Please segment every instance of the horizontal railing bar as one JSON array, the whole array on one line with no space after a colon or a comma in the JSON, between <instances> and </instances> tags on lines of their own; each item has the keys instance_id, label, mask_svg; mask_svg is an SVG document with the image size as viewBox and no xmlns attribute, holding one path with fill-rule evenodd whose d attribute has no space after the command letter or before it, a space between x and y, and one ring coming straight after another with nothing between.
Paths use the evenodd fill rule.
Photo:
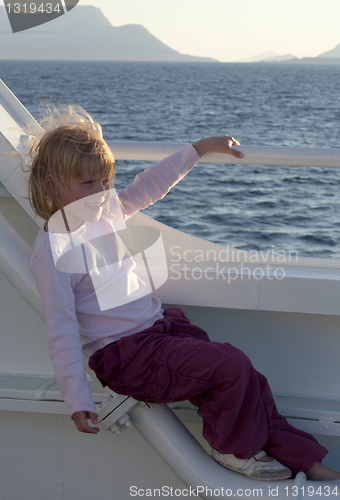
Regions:
<instances>
[{"instance_id":1,"label":"horizontal railing bar","mask_svg":"<svg viewBox=\"0 0 340 500\"><path fill-rule=\"evenodd\" d=\"M233 156L217 153L210 153L205 155L198 161L206 163L220 163L252 165L293 166L322 167L327 168L340 168L340 149L314 148L302 148L259 146L241 146L234 148L244 153L244 158L240 160ZM180 143L175 144L171 143L113 142L108 140L107 142L117 160L150 161L158 161L175 152L185 145Z\"/></svg>"},{"instance_id":2,"label":"horizontal railing bar","mask_svg":"<svg viewBox=\"0 0 340 500\"><path fill-rule=\"evenodd\" d=\"M314 148L300 148L256 146L240 146L234 149L241 151L245 156L240 160L230 155L215 153L210 153L205 155L198 161L205 163L221 163L230 164L283 166L336 168L340 168L340 149L322 148L318 149ZM113 152L116 160L148 161L153 162L159 161L180 149L185 144L181 143L153 143L131 142L124 142L106 141ZM0 198L12 196L0 185Z\"/></svg>"}]
</instances>

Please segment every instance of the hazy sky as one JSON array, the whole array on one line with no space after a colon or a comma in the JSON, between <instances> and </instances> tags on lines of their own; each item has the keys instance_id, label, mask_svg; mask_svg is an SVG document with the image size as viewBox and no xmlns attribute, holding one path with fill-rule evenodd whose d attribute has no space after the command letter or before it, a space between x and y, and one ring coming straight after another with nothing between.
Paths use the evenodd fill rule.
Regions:
<instances>
[{"instance_id":1,"label":"hazy sky","mask_svg":"<svg viewBox=\"0 0 340 500\"><path fill-rule=\"evenodd\" d=\"M162 0L80 0L79 5L94 5L100 8L114 27L130 23L141 24L160 40L179 52L192 55L213 57L222 61L233 61L249 57L270 50L280 54L290 53L298 57L308 56L313 57L333 48L340 43L340 0Z\"/></svg>"}]
</instances>

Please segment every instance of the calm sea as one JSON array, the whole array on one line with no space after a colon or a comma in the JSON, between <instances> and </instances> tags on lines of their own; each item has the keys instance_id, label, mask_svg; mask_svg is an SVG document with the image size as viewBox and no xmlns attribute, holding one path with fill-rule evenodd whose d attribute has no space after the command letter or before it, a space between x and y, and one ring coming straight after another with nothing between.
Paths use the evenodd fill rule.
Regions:
<instances>
[{"instance_id":1,"label":"calm sea","mask_svg":"<svg viewBox=\"0 0 340 500\"><path fill-rule=\"evenodd\" d=\"M340 66L291 65L265 64L68 62L26 62L0 61L0 76L34 116L38 117L43 104L79 103L100 122L107 140L167 142L190 142L206 136L225 133L232 135L245 145L340 148ZM170 226L211 241L250 250L297 250L300 256L316 256L340 258L340 171L335 169L258 166L202 165L198 166L161 201L144 212ZM116 182L117 190L127 185L141 169L147 167L146 163L118 162Z\"/></svg>"}]
</instances>

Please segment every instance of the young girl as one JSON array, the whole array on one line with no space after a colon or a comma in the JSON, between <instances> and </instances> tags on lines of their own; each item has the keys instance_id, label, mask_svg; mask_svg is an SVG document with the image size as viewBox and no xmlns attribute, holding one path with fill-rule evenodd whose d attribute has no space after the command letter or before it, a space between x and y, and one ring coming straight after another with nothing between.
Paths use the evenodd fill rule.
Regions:
<instances>
[{"instance_id":1,"label":"young girl","mask_svg":"<svg viewBox=\"0 0 340 500\"><path fill-rule=\"evenodd\" d=\"M257 479L267 480L284 479L302 470L310 480L340 480L340 474L319 463L327 452L313 437L292 427L278 414L266 379L254 369L247 356L229 344L211 342L204 331L190 323L179 308L162 309L159 299L151 295L147 280L142 280L135 272L136 265L119 236L125 220L165 196L169 189L185 176L203 154L210 152L219 152L242 158L243 154L233 148L238 142L230 136L218 136L202 139L192 145L188 144L174 154L138 175L130 186L116 194L111 185L115 171L114 156L103 139L100 126L85 113L78 114L71 108L68 123L53 127L42 135L31 149L32 163L30 168L29 195L33 211L47 221L35 241L31 265L45 309L49 350L60 390L78 430L82 432L96 433L100 430L87 423L97 424L97 412L88 386L83 363L83 354L89 358L89 365L96 373L100 381L118 393L132 396L138 400L155 403L165 403L187 399L198 407L198 412L203 419L203 435L212 447L212 457L226 467Z\"/></svg>"}]
</instances>

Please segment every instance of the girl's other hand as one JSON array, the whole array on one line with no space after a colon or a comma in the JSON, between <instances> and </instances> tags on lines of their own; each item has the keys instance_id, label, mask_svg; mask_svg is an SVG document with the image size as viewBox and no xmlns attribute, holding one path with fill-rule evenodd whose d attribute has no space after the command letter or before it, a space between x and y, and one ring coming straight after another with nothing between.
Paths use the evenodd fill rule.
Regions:
<instances>
[{"instance_id":1,"label":"girl's other hand","mask_svg":"<svg viewBox=\"0 0 340 500\"><path fill-rule=\"evenodd\" d=\"M232 148L236 146L241 144L231 136L225 135L220 135L202 139L194 143L193 146L196 150L199 156L202 156L207 153L210 152L229 154L239 159L244 157L243 153Z\"/></svg>"},{"instance_id":2,"label":"girl's other hand","mask_svg":"<svg viewBox=\"0 0 340 500\"><path fill-rule=\"evenodd\" d=\"M77 428L80 432L97 434L98 433L100 429L97 427L90 427L88 424L87 420L90 419L93 424L97 424L97 416L95 413L91 412L84 411L80 411L73 414L72 417L73 421L74 421Z\"/></svg>"}]
</instances>

